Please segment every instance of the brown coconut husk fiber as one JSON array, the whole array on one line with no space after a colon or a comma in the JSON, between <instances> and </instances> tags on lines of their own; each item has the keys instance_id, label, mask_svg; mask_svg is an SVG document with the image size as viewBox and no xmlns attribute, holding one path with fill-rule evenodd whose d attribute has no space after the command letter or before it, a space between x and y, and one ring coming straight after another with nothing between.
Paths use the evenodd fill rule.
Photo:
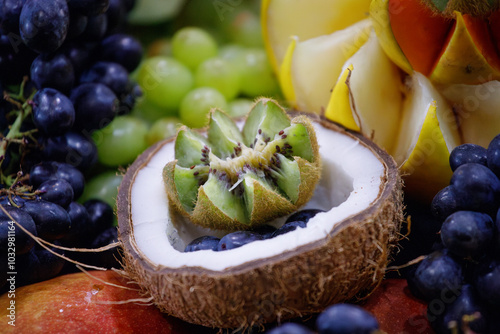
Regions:
<instances>
[{"instance_id":1,"label":"brown coconut husk fiber","mask_svg":"<svg viewBox=\"0 0 500 334\"><path fill-rule=\"evenodd\" d=\"M370 294L381 282L392 251L400 238L399 232L403 219L402 182L395 162L389 155L361 135L350 132L326 120L313 116L317 122L330 129L355 138L372 152L386 166L378 197L370 206L336 225L324 239L304 245L279 255L246 263L221 271L214 271L194 267L176 268L158 267L143 255L136 245L131 217L130 192L137 173L163 145L170 143L173 139L156 144L140 156L127 172L119 189L118 204L119 235L124 251L124 267L129 276L141 286L143 290L162 311L185 321L209 327L246 329L251 326L317 313L333 303L361 299Z\"/></svg>"}]
</instances>

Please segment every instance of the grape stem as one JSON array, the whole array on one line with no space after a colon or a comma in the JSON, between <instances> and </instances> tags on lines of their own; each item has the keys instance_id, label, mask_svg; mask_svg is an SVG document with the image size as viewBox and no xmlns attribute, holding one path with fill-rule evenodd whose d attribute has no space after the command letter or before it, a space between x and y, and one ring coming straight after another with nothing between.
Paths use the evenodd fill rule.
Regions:
<instances>
[{"instance_id":1,"label":"grape stem","mask_svg":"<svg viewBox=\"0 0 500 334\"><path fill-rule=\"evenodd\" d=\"M27 145L27 138L34 140L36 139L31 135L38 130L35 129L23 132L21 131L21 127L26 118L32 114L32 99L35 93L34 91L28 98L24 98L24 91L25 85L28 80L26 76L20 86L19 93L17 94L12 94L6 91L3 94L3 98L12 104L17 108L14 112L18 114L13 124L9 128L8 134L4 136L0 134L1 138L0 147L0 181L4 184L11 186L18 178L13 179L13 177L8 175L4 175L4 168L1 168L6 156L8 148L11 143L17 143L21 145Z\"/></svg>"}]
</instances>

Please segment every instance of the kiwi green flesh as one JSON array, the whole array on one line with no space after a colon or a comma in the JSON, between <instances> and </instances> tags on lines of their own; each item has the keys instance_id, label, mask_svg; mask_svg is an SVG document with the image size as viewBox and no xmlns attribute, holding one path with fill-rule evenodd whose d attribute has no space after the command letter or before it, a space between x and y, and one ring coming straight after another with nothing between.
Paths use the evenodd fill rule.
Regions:
<instances>
[{"instance_id":1,"label":"kiwi green flesh","mask_svg":"<svg viewBox=\"0 0 500 334\"><path fill-rule=\"evenodd\" d=\"M178 132L177 137L175 143L175 150L176 154L175 157L179 166L185 167L189 167L195 165L204 164L202 153L202 149L207 146L208 142L202 135L186 127L182 127Z\"/></svg>"},{"instance_id":2,"label":"kiwi green flesh","mask_svg":"<svg viewBox=\"0 0 500 334\"><path fill-rule=\"evenodd\" d=\"M272 139L281 130L290 126L290 119L282 108L269 99L260 99L254 106L247 119L243 128L242 132L244 140L244 144L249 147L253 145L256 138L265 142L267 138Z\"/></svg>"},{"instance_id":3,"label":"kiwi green flesh","mask_svg":"<svg viewBox=\"0 0 500 334\"><path fill-rule=\"evenodd\" d=\"M222 159L229 157L233 154L235 154L235 150L243 140L242 134L232 119L224 113L216 109L212 113L207 135L210 146L213 153Z\"/></svg>"}]
</instances>

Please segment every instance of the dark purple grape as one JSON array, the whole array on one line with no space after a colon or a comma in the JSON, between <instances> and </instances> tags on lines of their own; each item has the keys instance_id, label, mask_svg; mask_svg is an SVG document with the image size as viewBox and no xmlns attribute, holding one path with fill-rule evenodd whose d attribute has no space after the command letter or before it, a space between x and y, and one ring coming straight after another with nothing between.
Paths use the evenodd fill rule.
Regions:
<instances>
[{"instance_id":1,"label":"dark purple grape","mask_svg":"<svg viewBox=\"0 0 500 334\"><path fill-rule=\"evenodd\" d=\"M37 190L40 192L41 199L57 204L64 208L68 207L68 206L73 200L74 194L72 186L66 181L62 179L49 179L41 184Z\"/></svg>"},{"instance_id":2,"label":"dark purple grape","mask_svg":"<svg viewBox=\"0 0 500 334\"><path fill-rule=\"evenodd\" d=\"M100 55L102 60L118 63L127 69L128 73L135 70L139 64L142 58L143 50L141 43L135 38L131 36L123 34L115 34L107 37L101 42L101 50Z\"/></svg>"},{"instance_id":3,"label":"dark purple grape","mask_svg":"<svg viewBox=\"0 0 500 334\"><path fill-rule=\"evenodd\" d=\"M62 45L65 40L69 26L69 13L68 6L65 0L26 0L26 1L21 11L19 28L21 37L26 45L36 52L43 53L49 53L55 51Z\"/></svg>"},{"instance_id":4,"label":"dark purple grape","mask_svg":"<svg viewBox=\"0 0 500 334\"><path fill-rule=\"evenodd\" d=\"M494 224L492 218L488 215L484 213L469 211L457 211L446 218L441 229L441 239L445 247L449 249L453 253L459 256L465 257L482 255L490 247L494 237Z\"/></svg>"},{"instance_id":5,"label":"dark purple grape","mask_svg":"<svg viewBox=\"0 0 500 334\"><path fill-rule=\"evenodd\" d=\"M492 171L488 167L475 163L467 163L458 167L453 174L450 183L454 188L455 194L460 207L464 210L478 211L490 214L495 215L500 204L500 181Z\"/></svg>"},{"instance_id":6,"label":"dark purple grape","mask_svg":"<svg viewBox=\"0 0 500 334\"><path fill-rule=\"evenodd\" d=\"M500 177L500 135L499 133L489 144L487 150L487 164L490 169L499 177Z\"/></svg>"},{"instance_id":7,"label":"dark purple grape","mask_svg":"<svg viewBox=\"0 0 500 334\"><path fill-rule=\"evenodd\" d=\"M69 164L60 162L48 161L44 161L32 167L30 171L30 182L33 186L38 187L44 182L50 179L62 179L70 183L73 189L75 199L79 198L83 192L85 179L82 173L76 168Z\"/></svg>"},{"instance_id":8,"label":"dark purple grape","mask_svg":"<svg viewBox=\"0 0 500 334\"><path fill-rule=\"evenodd\" d=\"M127 12L131 11L134 7L136 3L136 0L122 0L122 1L124 4L125 8Z\"/></svg>"},{"instance_id":9,"label":"dark purple grape","mask_svg":"<svg viewBox=\"0 0 500 334\"><path fill-rule=\"evenodd\" d=\"M26 0L4 0L0 2L0 26L3 31L7 33L11 33L18 34L19 32L19 20L21 11L24 4Z\"/></svg>"},{"instance_id":10,"label":"dark purple grape","mask_svg":"<svg viewBox=\"0 0 500 334\"><path fill-rule=\"evenodd\" d=\"M9 237L14 237L15 241L13 242L16 254L26 254L35 244L34 239L23 231L20 227L16 225L6 213L2 210L0 210L0 253L5 255L9 246ZM3 205L3 209L19 224L36 237L37 233L35 223L29 214L21 209L13 206L7 206Z\"/></svg>"},{"instance_id":11,"label":"dark purple grape","mask_svg":"<svg viewBox=\"0 0 500 334\"><path fill-rule=\"evenodd\" d=\"M86 257L86 263L96 266L103 267L108 269L115 268L120 268L121 266L119 261L121 257L117 247L101 252L88 253ZM116 227L112 226L99 233L91 243L90 246L93 250L101 247L107 246L118 241L118 231Z\"/></svg>"},{"instance_id":12,"label":"dark purple grape","mask_svg":"<svg viewBox=\"0 0 500 334\"><path fill-rule=\"evenodd\" d=\"M33 98L33 110L32 108L33 121L36 127L45 134L51 136L56 136L61 135L68 131L73 126L75 119L75 111L72 103L68 97L56 90L51 88L43 88L36 93Z\"/></svg>"},{"instance_id":13,"label":"dark purple grape","mask_svg":"<svg viewBox=\"0 0 500 334\"><path fill-rule=\"evenodd\" d=\"M247 231L237 231L228 234L222 237L218 245L217 250L220 251L228 250L237 248L254 241L263 240L262 236L258 233Z\"/></svg>"},{"instance_id":14,"label":"dark purple grape","mask_svg":"<svg viewBox=\"0 0 500 334\"><path fill-rule=\"evenodd\" d=\"M69 93L75 82L75 75L72 63L68 57L61 53L49 54L51 55L42 54L35 58L31 66L30 77L38 89L49 87L64 93Z\"/></svg>"},{"instance_id":15,"label":"dark purple grape","mask_svg":"<svg viewBox=\"0 0 500 334\"><path fill-rule=\"evenodd\" d=\"M64 54L71 62L76 76L77 77L86 69L93 60L93 52L95 48L94 44L88 43L80 43L73 42L65 44L61 47L60 52Z\"/></svg>"},{"instance_id":16,"label":"dark purple grape","mask_svg":"<svg viewBox=\"0 0 500 334\"><path fill-rule=\"evenodd\" d=\"M210 250L217 251L218 246L220 239L216 237L210 236L203 236L195 239L188 244L185 248L184 252L192 252L202 250Z\"/></svg>"},{"instance_id":17,"label":"dark purple grape","mask_svg":"<svg viewBox=\"0 0 500 334\"><path fill-rule=\"evenodd\" d=\"M63 237L68 234L71 228L71 220L66 210L62 207L54 203L43 200L31 200L24 203L23 210L29 213L36 225L38 236L43 239L48 240L55 240Z\"/></svg>"},{"instance_id":18,"label":"dark purple grape","mask_svg":"<svg viewBox=\"0 0 500 334\"><path fill-rule=\"evenodd\" d=\"M458 146L454 148L450 154L449 161L450 166L453 172L461 165L468 163L477 163L486 166L487 164L486 148L476 144L466 143Z\"/></svg>"},{"instance_id":19,"label":"dark purple grape","mask_svg":"<svg viewBox=\"0 0 500 334\"><path fill-rule=\"evenodd\" d=\"M133 109L136 104L137 100L137 99L143 95L142 90L140 86L136 84L132 84L128 89L129 91L123 96L120 99L118 115L125 115L130 113Z\"/></svg>"},{"instance_id":20,"label":"dark purple grape","mask_svg":"<svg viewBox=\"0 0 500 334\"><path fill-rule=\"evenodd\" d=\"M294 323L288 322L290 323L285 323L281 325L266 332L268 334L313 334L314 332L302 325L295 323Z\"/></svg>"},{"instance_id":21,"label":"dark purple grape","mask_svg":"<svg viewBox=\"0 0 500 334\"><path fill-rule=\"evenodd\" d=\"M37 258L36 264L33 269L33 282L38 282L42 281L47 280L56 276L60 273L65 263L64 259L54 254L48 250L41 247L35 247L35 254ZM51 247L51 250L57 254L64 255L64 251L54 247ZM53 244L60 245L57 241Z\"/></svg>"},{"instance_id":22,"label":"dark purple grape","mask_svg":"<svg viewBox=\"0 0 500 334\"><path fill-rule=\"evenodd\" d=\"M70 24L68 28L68 31L66 39L68 40L79 36L86 30L88 22L88 16L83 14L80 12L73 10L70 7Z\"/></svg>"},{"instance_id":23,"label":"dark purple grape","mask_svg":"<svg viewBox=\"0 0 500 334\"><path fill-rule=\"evenodd\" d=\"M119 64L110 62L105 62L101 61L94 64L89 69L82 73L80 80L81 83L100 83L105 85L112 89L116 96L121 96L128 93L130 84L128 71L124 67Z\"/></svg>"},{"instance_id":24,"label":"dark purple grape","mask_svg":"<svg viewBox=\"0 0 500 334\"><path fill-rule=\"evenodd\" d=\"M20 84L24 76L29 72L31 64L37 55L37 54L24 45L21 39L16 35L10 34L8 35L0 35L0 81L6 84L12 84L16 85Z\"/></svg>"},{"instance_id":25,"label":"dark purple grape","mask_svg":"<svg viewBox=\"0 0 500 334\"><path fill-rule=\"evenodd\" d=\"M435 314L436 313L430 303L427 312L427 316L433 328L438 334L443 333L464 333L464 324L474 333L486 333L487 325L485 315L486 311L481 303L473 286L466 284L462 287L460 295L445 307L444 313ZM475 319L468 321L464 319L464 316L478 316Z\"/></svg>"},{"instance_id":26,"label":"dark purple grape","mask_svg":"<svg viewBox=\"0 0 500 334\"><path fill-rule=\"evenodd\" d=\"M441 221L443 221L451 214L456 211L460 210L460 206L455 190L454 186L447 186L439 191L434 197L431 203L431 211L434 217Z\"/></svg>"},{"instance_id":27,"label":"dark purple grape","mask_svg":"<svg viewBox=\"0 0 500 334\"><path fill-rule=\"evenodd\" d=\"M500 259L491 259L480 264L476 270L474 284L478 293L482 300L490 305L497 307L500 307Z\"/></svg>"},{"instance_id":28,"label":"dark purple grape","mask_svg":"<svg viewBox=\"0 0 500 334\"><path fill-rule=\"evenodd\" d=\"M323 212L324 212L324 210L316 209L306 209L295 212L287 218L286 223L292 222L295 221L302 221L306 223L313 217L318 213Z\"/></svg>"},{"instance_id":29,"label":"dark purple grape","mask_svg":"<svg viewBox=\"0 0 500 334\"><path fill-rule=\"evenodd\" d=\"M307 223L303 221L293 221L284 224L274 232L272 236L273 238L279 235L285 234L289 232L293 231L298 228L305 228L307 225Z\"/></svg>"},{"instance_id":30,"label":"dark purple grape","mask_svg":"<svg viewBox=\"0 0 500 334\"><path fill-rule=\"evenodd\" d=\"M459 291L463 280L463 273L461 265L446 249L435 251L428 255L423 261L419 263L414 273L408 279L408 285L413 295L418 298L428 301L437 298L442 298L448 294Z\"/></svg>"},{"instance_id":31,"label":"dark purple grape","mask_svg":"<svg viewBox=\"0 0 500 334\"><path fill-rule=\"evenodd\" d=\"M95 15L105 13L108 8L109 4L109 0L68 0L68 6L72 9L83 14L88 15Z\"/></svg>"},{"instance_id":32,"label":"dark purple grape","mask_svg":"<svg viewBox=\"0 0 500 334\"><path fill-rule=\"evenodd\" d=\"M91 41L99 41L105 36L107 29L107 18L106 14L100 14L96 15L88 16L88 20L86 28L83 32L79 37L80 40Z\"/></svg>"},{"instance_id":33,"label":"dark purple grape","mask_svg":"<svg viewBox=\"0 0 500 334\"><path fill-rule=\"evenodd\" d=\"M103 128L111 122L116 115L119 101L113 91L105 85L97 83L83 83L73 89L70 96L75 108L76 115L75 126L78 129L90 131Z\"/></svg>"},{"instance_id":34,"label":"dark purple grape","mask_svg":"<svg viewBox=\"0 0 500 334\"><path fill-rule=\"evenodd\" d=\"M71 202L68 207L67 211L71 221L71 229L69 233L62 239L65 242L76 242L80 241L85 240L87 235L92 235L87 230L89 226L89 221L90 217L85 207L81 204L77 202Z\"/></svg>"},{"instance_id":35,"label":"dark purple grape","mask_svg":"<svg viewBox=\"0 0 500 334\"><path fill-rule=\"evenodd\" d=\"M49 160L68 163L82 171L88 170L90 167L94 166L97 161L97 148L92 139L76 132L70 131L61 136L45 138L43 140L39 140L43 146L43 156L45 160Z\"/></svg>"},{"instance_id":36,"label":"dark purple grape","mask_svg":"<svg viewBox=\"0 0 500 334\"><path fill-rule=\"evenodd\" d=\"M316 327L319 334L332 334L330 333L347 334L355 333L364 334L369 334L378 330L379 326L375 317L370 313L359 306L355 305L339 303L331 306L322 311L316 320Z\"/></svg>"},{"instance_id":37,"label":"dark purple grape","mask_svg":"<svg viewBox=\"0 0 500 334\"><path fill-rule=\"evenodd\" d=\"M108 35L116 33L122 29L126 22L126 9L123 0L110 0L108 9L106 13L108 25L107 23L107 33Z\"/></svg>"},{"instance_id":38,"label":"dark purple grape","mask_svg":"<svg viewBox=\"0 0 500 334\"><path fill-rule=\"evenodd\" d=\"M88 232L92 235L96 235L100 233L108 228L113 226L114 220L114 216L113 209L110 205L103 201L96 199L90 199L83 204L87 211L89 215L89 223Z\"/></svg>"}]
</instances>

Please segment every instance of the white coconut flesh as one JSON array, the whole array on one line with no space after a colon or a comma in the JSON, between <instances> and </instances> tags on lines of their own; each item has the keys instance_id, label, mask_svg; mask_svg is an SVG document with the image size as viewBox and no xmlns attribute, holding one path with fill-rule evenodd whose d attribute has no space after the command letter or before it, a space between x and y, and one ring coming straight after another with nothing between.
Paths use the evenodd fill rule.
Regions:
<instances>
[{"instance_id":1,"label":"white coconut flesh","mask_svg":"<svg viewBox=\"0 0 500 334\"><path fill-rule=\"evenodd\" d=\"M304 245L325 239L338 224L368 208L380 195L384 188L382 183L387 178L387 167L374 152L371 148L362 143L354 136L349 136L342 132L333 131L316 122L315 126L322 163L322 175L312 199L303 207L321 209L327 211L318 214L310 220L305 228L300 228L271 239L256 241L238 248L219 252L207 250L183 253L183 249L189 242L202 235L213 235L221 238L227 231L215 231L197 227L179 215L171 212L162 177L162 170L167 162L174 160L174 140L163 144L155 153L136 173L130 190L130 218L135 246L138 252L154 267L176 269L190 267L195 267L213 271L222 271L248 263L280 255ZM285 221L286 216L269 223L277 227Z\"/></svg>"}]
</instances>

